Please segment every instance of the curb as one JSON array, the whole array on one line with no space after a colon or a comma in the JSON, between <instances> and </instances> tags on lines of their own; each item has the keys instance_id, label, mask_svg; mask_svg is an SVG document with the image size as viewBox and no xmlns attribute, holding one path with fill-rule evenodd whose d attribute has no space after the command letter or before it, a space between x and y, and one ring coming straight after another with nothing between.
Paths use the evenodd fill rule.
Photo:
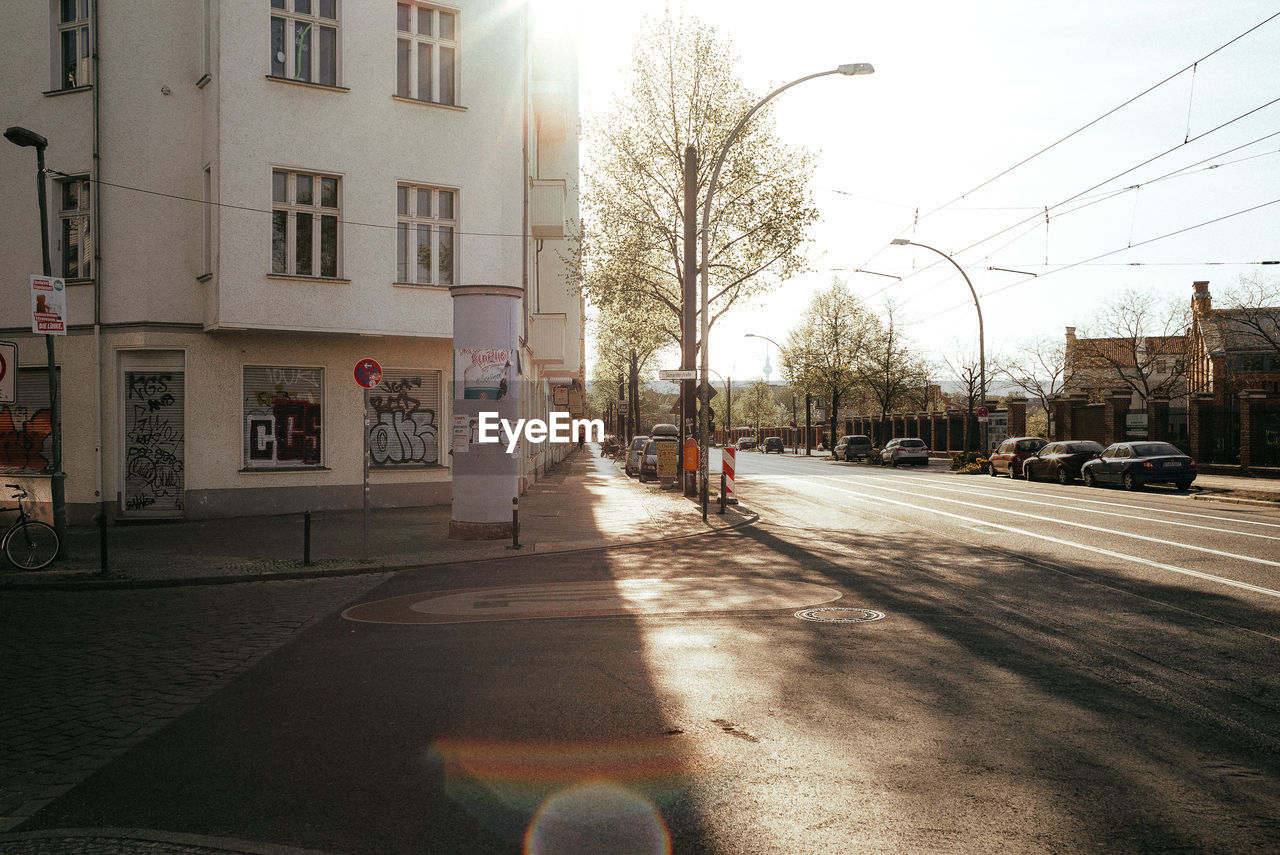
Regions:
<instances>
[{"instance_id":1,"label":"curb","mask_svg":"<svg viewBox=\"0 0 1280 855\"><path fill-rule=\"evenodd\" d=\"M1192 500L1209 501L1216 501L1225 503L1253 505L1276 508L1280 508L1280 496L1273 500L1241 498L1218 494L1204 492L1200 492L1191 496Z\"/></svg>"},{"instance_id":2,"label":"curb","mask_svg":"<svg viewBox=\"0 0 1280 855\"><path fill-rule=\"evenodd\" d=\"M714 535L752 525L759 519L759 514L748 511L739 504L738 511L746 514L745 518L730 525L673 536L560 549L554 548L504 555L475 556L406 562L386 563L291 571L267 575L227 575L147 579L133 579L126 577L103 577L95 573L48 581L0 581L0 591L136 590L209 585L240 584L260 582L309 580L347 577L401 571L438 566L509 560L546 555L589 552L620 548L640 547L673 542L700 536Z\"/></svg>"}]
</instances>

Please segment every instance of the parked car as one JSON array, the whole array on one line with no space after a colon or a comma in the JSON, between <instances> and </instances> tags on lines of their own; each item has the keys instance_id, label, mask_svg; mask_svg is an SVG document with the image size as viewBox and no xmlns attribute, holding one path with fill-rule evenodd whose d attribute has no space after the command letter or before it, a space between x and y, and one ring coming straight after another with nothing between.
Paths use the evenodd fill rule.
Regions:
<instances>
[{"instance_id":1,"label":"parked car","mask_svg":"<svg viewBox=\"0 0 1280 855\"><path fill-rule=\"evenodd\" d=\"M745 437L738 440L736 446L738 450L752 450L756 448L756 443L754 439Z\"/></svg>"},{"instance_id":2,"label":"parked car","mask_svg":"<svg viewBox=\"0 0 1280 855\"><path fill-rule=\"evenodd\" d=\"M641 457L639 469L639 480L643 482L658 479L658 460L659 446L668 443L675 447L678 443L678 438L673 435L656 435L647 439Z\"/></svg>"},{"instance_id":3,"label":"parked car","mask_svg":"<svg viewBox=\"0 0 1280 855\"><path fill-rule=\"evenodd\" d=\"M780 454L784 452L784 445L781 437L775 436L770 436L765 439L762 449L763 453L775 452Z\"/></svg>"},{"instance_id":4,"label":"parked car","mask_svg":"<svg viewBox=\"0 0 1280 855\"><path fill-rule=\"evenodd\" d=\"M1068 440L1050 443L1039 450L1037 454L1022 461L1022 475L1027 481L1053 478L1063 485L1072 483L1081 473L1081 468L1084 463L1097 457L1104 451L1103 446L1096 442Z\"/></svg>"},{"instance_id":5,"label":"parked car","mask_svg":"<svg viewBox=\"0 0 1280 855\"><path fill-rule=\"evenodd\" d=\"M639 474L641 457L645 444L649 438L648 436L635 436L628 447L624 467L625 471L628 476L633 476Z\"/></svg>"},{"instance_id":6,"label":"parked car","mask_svg":"<svg viewBox=\"0 0 1280 855\"><path fill-rule=\"evenodd\" d=\"M858 459L870 460L874 453L873 444L869 436L863 435L848 435L842 437L833 450L834 457L838 460L851 461Z\"/></svg>"},{"instance_id":7,"label":"parked car","mask_svg":"<svg viewBox=\"0 0 1280 855\"><path fill-rule=\"evenodd\" d=\"M1174 485L1180 491L1188 491L1196 476L1196 462L1171 444L1163 442L1136 441L1116 443L1106 448L1099 457L1083 464L1081 477L1085 485L1090 487L1108 484L1118 484L1131 491L1139 490L1143 485L1153 483L1166 483Z\"/></svg>"},{"instance_id":8,"label":"parked car","mask_svg":"<svg viewBox=\"0 0 1280 855\"><path fill-rule=\"evenodd\" d=\"M896 466L900 463L908 463L916 465L928 465L929 457L929 449L921 438L895 438L886 443L880 452L880 465L891 465Z\"/></svg>"},{"instance_id":9,"label":"parked car","mask_svg":"<svg viewBox=\"0 0 1280 855\"><path fill-rule=\"evenodd\" d=\"M1021 476L1023 461L1035 455L1048 443L1041 437L1019 437L1006 439L989 458L989 472L992 478L1002 473L1012 478Z\"/></svg>"}]
</instances>

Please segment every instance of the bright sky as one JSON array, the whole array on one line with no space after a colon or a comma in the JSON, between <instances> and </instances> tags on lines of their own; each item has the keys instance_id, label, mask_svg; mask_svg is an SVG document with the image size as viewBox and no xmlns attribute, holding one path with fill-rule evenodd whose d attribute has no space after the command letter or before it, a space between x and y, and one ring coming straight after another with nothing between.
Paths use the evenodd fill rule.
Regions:
<instances>
[{"instance_id":1,"label":"bright sky","mask_svg":"<svg viewBox=\"0 0 1280 855\"><path fill-rule=\"evenodd\" d=\"M711 368L736 380L761 376L766 354L776 367L774 348L745 331L783 341L816 290L838 276L874 305L891 295L898 301L912 337L935 359L958 343L976 352L977 318L968 288L950 265L927 250L889 245L894 237L908 237L950 253L969 272L983 307L988 357L1038 333L1061 337L1066 325L1084 326L1106 295L1123 288L1153 289L1189 301L1192 280L1208 279L1218 295L1245 273L1261 271L1280 278L1280 267L1258 267L1256 262L1280 259L1280 99L1280 17L1243 34L1280 12L1275 1L1116 0L872 3L853 0L807 0L783 5L747 0L672 0L672 9L711 23L733 42L744 83L761 96L787 81L846 62L872 62L877 72L869 77L824 77L789 90L776 101L777 130L784 139L820 153L812 194L822 217L808 251L813 272L792 280L757 304L720 320L711 332ZM586 1L577 6L583 114L598 111L623 87L634 35L644 15L662 15L662 0ZM1202 62L1008 175L985 182L1210 54ZM904 277L903 281L853 271L857 268Z\"/></svg>"}]
</instances>

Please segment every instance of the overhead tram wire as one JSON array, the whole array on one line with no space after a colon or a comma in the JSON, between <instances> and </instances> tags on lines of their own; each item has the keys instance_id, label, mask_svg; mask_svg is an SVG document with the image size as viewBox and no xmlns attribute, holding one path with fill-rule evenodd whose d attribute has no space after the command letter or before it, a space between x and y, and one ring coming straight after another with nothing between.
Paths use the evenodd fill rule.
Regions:
<instances>
[{"instance_id":1,"label":"overhead tram wire","mask_svg":"<svg viewBox=\"0 0 1280 855\"><path fill-rule=\"evenodd\" d=\"M221 202L217 202L105 181L100 179L89 179L93 184L179 201L190 202L195 204L259 214L270 215L274 210ZM519 238L527 236L516 233L482 232L466 231L454 228L454 235ZM396 229L400 226L375 223L369 223L339 218L339 223L348 226L382 229ZM75 177L71 174L46 168L46 172L64 177Z\"/></svg>"},{"instance_id":2,"label":"overhead tram wire","mask_svg":"<svg viewBox=\"0 0 1280 855\"><path fill-rule=\"evenodd\" d=\"M1246 143L1235 146L1191 164L1186 165L1145 182L1100 193L1091 198L1084 195L1183 147L1261 110L1280 102L1278 98L1244 113L1119 173L1053 205L1040 209L1046 213L1027 217L960 249L956 253L966 252L1027 223L1034 222L1032 228L1003 245L987 253L986 258L1016 242L1040 227L1040 218L1050 212L1074 201L1082 201L1080 205L1053 215L1054 219L1069 215L1148 185L1173 178L1191 175L1193 170L1209 161L1235 152L1279 135L1280 131L1270 133ZM1269 154L1280 152L1277 150L1210 167L1209 169L1246 161ZM911 295L910 300L925 295L942 283L938 283L922 291ZM883 288L866 298L870 300L888 288ZM923 272L939 262L934 262L916 272ZM916 274L912 273L904 280Z\"/></svg>"},{"instance_id":3,"label":"overhead tram wire","mask_svg":"<svg viewBox=\"0 0 1280 855\"><path fill-rule=\"evenodd\" d=\"M920 221L951 206L1060 145L1166 84L1190 70L1194 69L1201 63L1217 54L1271 22L1280 16L1279 11L1224 43L1208 53L1120 104L1052 143L1018 162L946 203L926 213L922 217L918 212L913 219L912 225L918 226ZM870 266L883 250L882 247L858 266L865 267ZM1008 228L1013 228L1025 221L1021 221ZM1188 144L1193 140L1187 139L1183 144ZM972 246L958 252L964 252ZM1086 190L1081 193L1090 192Z\"/></svg>"},{"instance_id":4,"label":"overhead tram wire","mask_svg":"<svg viewBox=\"0 0 1280 855\"><path fill-rule=\"evenodd\" d=\"M1201 63L1279 17L1279 11L1186 66L1115 107L1061 138L946 203L926 213L920 219L926 218L950 206L994 182L1072 138L1190 70L1194 69Z\"/></svg>"},{"instance_id":5,"label":"overhead tram wire","mask_svg":"<svg viewBox=\"0 0 1280 855\"><path fill-rule=\"evenodd\" d=\"M1272 206L1280 203L1280 198L1263 203L1190 226L1096 255L1090 258L1067 264L1034 277L1019 280L983 293L982 297L990 296L1024 284L1036 278L1042 278L1080 266L1091 264L1101 259L1142 246L1182 234ZM968 302L961 302L921 319L922 323L952 311L968 306ZM1274 261L1263 261L1258 264L1275 264L1280 262Z\"/></svg>"}]
</instances>

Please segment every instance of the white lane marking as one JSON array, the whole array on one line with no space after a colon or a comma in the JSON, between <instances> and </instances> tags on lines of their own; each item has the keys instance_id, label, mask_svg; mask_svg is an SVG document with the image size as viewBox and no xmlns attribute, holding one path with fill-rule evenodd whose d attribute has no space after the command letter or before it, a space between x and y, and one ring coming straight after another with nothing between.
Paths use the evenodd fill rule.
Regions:
<instances>
[{"instance_id":1,"label":"white lane marking","mask_svg":"<svg viewBox=\"0 0 1280 855\"><path fill-rule=\"evenodd\" d=\"M1232 522L1243 525L1251 525L1275 528L1280 528L1280 523L1274 523L1207 514L1198 512L1190 512L1134 505L1122 502L1079 498L1072 496L1071 501L1094 504L1160 513L1194 517L1198 519L1209 519ZM999 487L995 490L1003 495L1012 495L1013 491L1003 487ZM908 477L930 477L924 473L903 473ZM997 483L1003 484L1012 482L999 482L995 479L987 479L994 488Z\"/></svg>"},{"instance_id":2,"label":"white lane marking","mask_svg":"<svg viewBox=\"0 0 1280 855\"><path fill-rule=\"evenodd\" d=\"M1191 550L1252 563L1280 567L1280 562L1183 543L1122 531L1101 528L1105 533L1183 549ZM1098 531L1097 527L1085 523L1049 518L1030 513L937 496L929 496L934 500L952 503L990 511L1001 514L1026 517L1053 524ZM876 486L870 488L908 495L917 495L909 491ZM839 480L831 476L816 476L824 480ZM991 526L995 523L985 523Z\"/></svg>"},{"instance_id":3,"label":"white lane marking","mask_svg":"<svg viewBox=\"0 0 1280 855\"><path fill-rule=\"evenodd\" d=\"M857 496L870 503L886 503L910 508L966 522L979 524L1012 533L1141 564L1274 597L1280 598L1280 591L1273 590L1234 580L1159 562L1086 544L1079 543L997 523L993 523L962 515L879 496L828 485L815 485ZM786 480L807 480L793 476L781 476Z\"/></svg>"},{"instance_id":4,"label":"white lane marking","mask_svg":"<svg viewBox=\"0 0 1280 855\"><path fill-rule=\"evenodd\" d=\"M1176 526L1200 529L1208 531L1273 540L1280 540L1280 536L1262 534L1163 519L1156 519L1111 511L1106 511L1089 508L1071 507L1062 502L1048 502L1016 496L1007 491L999 491L999 500L1061 508L1065 507L1077 512L1120 517L1133 520ZM995 498L990 491L985 491L944 486L930 483L932 489L966 495L979 495ZM869 476L861 481L874 481L878 483L896 483L884 478ZM1133 510L1142 510L1140 507Z\"/></svg>"}]
</instances>

